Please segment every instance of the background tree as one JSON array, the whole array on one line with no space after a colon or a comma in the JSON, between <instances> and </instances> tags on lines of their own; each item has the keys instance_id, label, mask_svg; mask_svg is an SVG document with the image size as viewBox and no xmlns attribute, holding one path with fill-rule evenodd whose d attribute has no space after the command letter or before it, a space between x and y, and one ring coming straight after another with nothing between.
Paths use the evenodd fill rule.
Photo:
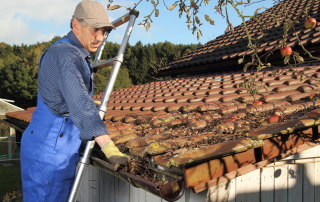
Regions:
<instances>
[{"instance_id":1,"label":"background tree","mask_svg":"<svg viewBox=\"0 0 320 202\"><path fill-rule=\"evenodd\" d=\"M134 85L142 84L156 80L155 79L154 74L158 70L150 67L156 63L160 63L165 58L167 63L171 62L175 60L186 52L192 51L198 48L202 44L190 44L186 45L178 44L173 44L169 42L159 42L155 44L151 44L143 45L141 41L138 41L134 46L128 45L124 55L124 59L121 67L127 70L131 81L126 84L132 83ZM120 45L113 43L106 43L104 50L102 54L102 59L107 59L115 57L118 52ZM107 72L101 73L99 72L105 70L99 70L96 74L103 74L106 79L110 76ZM123 86L124 87L131 87L129 86ZM100 89L95 91L102 90Z\"/></svg>"},{"instance_id":2,"label":"background tree","mask_svg":"<svg viewBox=\"0 0 320 202\"><path fill-rule=\"evenodd\" d=\"M16 61L18 62L8 65L7 67L0 70L0 78L1 82L0 89L0 97L15 100L16 104L22 107L27 107L35 103L35 101L37 90L37 74L30 73L30 68L28 68L26 64L22 61Z\"/></svg>"},{"instance_id":3,"label":"background tree","mask_svg":"<svg viewBox=\"0 0 320 202\"><path fill-rule=\"evenodd\" d=\"M15 104L23 108L31 107L36 105L38 69L39 61L42 54L48 47L61 38L62 37L55 36L51 41L29 45L24 44L11 46L4 43L0 43L0 97L8 99L15 100ZM154 80L153 74L154 70L150 65L153 62L157 62L161 61L161 57L167 57L171 60L175 58L176 52L182 52L186 49L190 49L195 50L200 44L196 45L192 44L188 45L177 45L164 43L143 45L141 41L134 46L128 45L124 56L124 60L119 71L114 87L114 89L123 88L128 88L133 85L146 83ZM95 73L95 86L94 93L98 94L104 91L111 73L111 66L100 70ZM102 55L102 59L107 59L115 57L117 55L120 45L116 43L107 42ZM156 48L162 49L157 51Z\"/></svg>"},{"instance_id":4,"label":"background tree","mask_svg":"<svg viewBox=\"0 0 320 202\"><path fill-rule=\"evenodd\" d=\"M94 79L94 94L98 94L105 91L106 86L109 80L109 78L111 74L112 69L111 67L107 67L95 74ZM114 85L113 90L121 88L128 88L132 86L133 85L131 80L129 76L128 70L125 68L120 68L118 73L117 78Z\"/></svg>"}]
</instances>

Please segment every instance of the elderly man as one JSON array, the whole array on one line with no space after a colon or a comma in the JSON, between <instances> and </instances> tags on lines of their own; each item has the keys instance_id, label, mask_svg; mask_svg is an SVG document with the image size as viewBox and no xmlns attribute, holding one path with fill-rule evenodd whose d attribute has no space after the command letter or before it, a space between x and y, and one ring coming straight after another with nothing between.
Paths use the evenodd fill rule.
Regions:
<instances>
[{"instance_id":1,"label":"elderly man","mask_svg":"<svg viewBox=\"0 0 320 202\"><path fill-rule=\"evenodd\" d=\"M79 148L82 141L90 140L94 139L112 164L122 164L128 160L126 155L120 152L109 137L108 132L100 117L92 98L93 88L93 84L92 69L90 65L91 57L90 52L96 52L106 33L106 30L114 26L109 22L107 13L101 4L97 2L89 0L84 0L77 5L71 23L71 31L59 41L54 44L45 51L41 57L39 66L38 87L38 98L37 107L33 114L31 122L23 134L21 146L21 163L23 192L24 202L47 201L66 201L74 181L76 165L79 157Z\"/></svg>"}]
</instances>

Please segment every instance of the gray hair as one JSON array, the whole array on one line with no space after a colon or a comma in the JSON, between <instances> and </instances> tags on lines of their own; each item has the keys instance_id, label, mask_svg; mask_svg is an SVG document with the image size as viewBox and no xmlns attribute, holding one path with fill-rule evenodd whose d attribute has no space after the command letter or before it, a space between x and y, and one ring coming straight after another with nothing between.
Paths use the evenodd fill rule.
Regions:
<instances>
[{"instance_id":1,"label":"gray hair","mask_svg":"<svg viewBox=\"0 0 320 202\"><path fill-rule=\"evenodd\" d=\"M73 19L71 19L70 27L72 30L72 20L74 19L77 20L80 24L82 28L83 26L83 28L88 26L88 23L84 22L86 21L82 19L73 18Z\"/></svg>"}]
</instances>

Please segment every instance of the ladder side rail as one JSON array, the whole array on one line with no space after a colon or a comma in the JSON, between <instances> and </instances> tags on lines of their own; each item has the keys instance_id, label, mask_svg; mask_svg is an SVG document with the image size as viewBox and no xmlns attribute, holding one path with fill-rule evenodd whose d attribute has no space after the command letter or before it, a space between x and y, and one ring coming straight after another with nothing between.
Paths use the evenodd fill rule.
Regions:
<instances>
[{"instance_id":1,"label":"ladder side rail","mask_svg":"<svg viewBox=\"0 0 320 202\"><path fill-rule=\"evenodd\" d=\"M115 58L115 60L113 68L111 73L110 78L106 87L105 92L103 96L101 104L99 107L99 112L101 119L103 119L105 115L107 107L107 104L109 100L112 90L113 92L113 88L121 63L122 65L124 53L128 43L133 27L134 24L137 17L136 15L130 15L130 20L121 45L119 49L118 54Z\"/></svg>"},{"instance_id":2,"label":"ladder side rail","mask_svg":"<svg viewBox=\"0 0 320 202\"><path fill-rule=\"evenodd\" d=\"M96 55L94 61L93 65L97 64L98 63L100 59L106 42L109 34L111 32L111 28L107 33L106 36L105 36L103 41L99 47ZM127 14L119 18L112 22L110 23L115 27L117 27L127 22L127 20L128 22L130 18L129 14L131 13L127 13Z\"/></svg>"},{"instance_id":3,"label":"ladder side rail","mask_svg":"<svg viewBox=\"0 0 320 202\"><path fill-rule=\"evenodd\" d=\"M84 153L83 152L83 157L80 157L77 168L75 176L75 180L74 180L72 188L68 197L68 198L67 202L75 202L77 198L78 192L79 189L82 183L84 175L87 169L90 162L90 157L95 144L95 141L93 140L91 141L87 141L87 142Z\"/></svg>"},{"instance_id":4,"label":"ladder side rail","mask_svg":"<svg viewBox=\"0 0 320 202\"><path fill-rule=\"evenodd\" d=\"M111 66L113 62L113 57L112 59L108 59L108 62L103 63L99 63L99 61L101 57L103 50L105 46L106 41L110 32L111 32L111 29L110 29L104 39L101 45L100 45L95 58L94 60L93 67L96 70L101 69L105 67ZM120 26L125 23L129 21L131 19L130 15L131 16L135 15L137 19L139 12L135 10L131 10L130 12L121 17L117 19L110 23L115 27L116 27ZM110 61L112 62L109 62Z\"/></svg>"},{"instance_id":5,"label":"ladder side rail","mask_svg":"<svg viewBox=\"0 0 320 202\"><path fill-rule=\"evenodd\" d=\"M93 67L96 66L100 59L106 43L108 36L110 33L112 29L111 27L109 31L108 29L106 36L105 36L103 41L99 47L94 60ZM110 23L115 27L117 27L127 22L127 20L128 22L130 18L129 14L131 13L128 13L122 17L119 18L112 22Z\"/></svg>"},{"instance_id":6,"label":"ladder side rail","mask_svg":"<svg viewBox=\"0 0 320 202\"><path fill-rule=\"evenodd\" d=\"M112 29L108 30L106 36L105 36L103 41L99 47L93 64L95 65L100 59L106 42L109 34L110 34L111 30ZM112 22L110 23L115 27L117 27L125 23L129 20L129 13L128 13L122 17L119 18Z\"/></svg>"},{"instance_id":7,"label":"ladder side rail","mask_svg":"<svg viewBox=\"0 0 320 202\"><path fill-rule=\"evenodd\" d=\"M93 66L94 70L98 70L106 67L112 66L114 64L115 58L110 58L110 59L100 62L94 65Z\"/></svg>"}]
</instances>

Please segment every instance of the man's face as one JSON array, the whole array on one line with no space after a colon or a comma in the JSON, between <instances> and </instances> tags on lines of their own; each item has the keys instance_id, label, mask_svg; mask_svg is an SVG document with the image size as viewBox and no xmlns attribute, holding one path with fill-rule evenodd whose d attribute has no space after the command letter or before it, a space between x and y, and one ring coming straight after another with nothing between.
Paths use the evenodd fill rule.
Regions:
<instances>
[{"instance_id":1,"label":"man's face","mask_svg":"<svg viewBox=\"0 0 320 202\"><path fill-rule=\"evenodd\" d=\"M82 27L78 21L77 22L74 27L73 30L76 36L80 42L88 52L96 52L99 46L103 40L106 32L104 28L93 28L92 26L88 25L86 27Z\"/></svg>"}]
</instances>

